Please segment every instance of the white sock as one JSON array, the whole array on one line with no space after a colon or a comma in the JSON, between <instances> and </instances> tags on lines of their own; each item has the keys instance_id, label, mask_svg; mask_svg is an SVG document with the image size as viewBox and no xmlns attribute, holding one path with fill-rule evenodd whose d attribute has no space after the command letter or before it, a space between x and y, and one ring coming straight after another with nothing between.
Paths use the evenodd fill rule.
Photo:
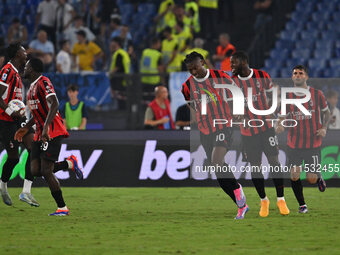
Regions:
<instances>
[{"instance_id":1,"label":"white sock","mask_svg":"<svg viewBox=\"0 0 340 255\"><path fill-rule=\"evenodd\" d=\"M267 195L265 198L261 199L261 201L268 200Z\"/></svg>"},{"instance_id":2,"label":"white sock","mask_svg":"<svg viewBox=\"0 0 340 255\"><path fill-rule=\"evenodd\" d=\"M277 197L277 201L284 200L285 200L284 197Z\"/></svg>"},{"instance_id":3,"label":"white sock","mask_svg":"<svg viewBox=\"0 0 340 255\"><path fill-rule=\"evenodd\" d=\"M68 209L66 205L64 207L60 208L57 209L59 210L67 210Z\"/></svg>"},{"instance_id":4,"label":"white sock","mask_svg":"<svg viewBox=\"0 0 340 255\"><path fill-rule=\"evenodd\" d=\"M7 183L2 181L1 179L0 182L0 189L4 191L7 191Z\"/></svg>"},{"instance_id":5,"label":"white sock","mask_svg":"<svg viewBox=\"0 0 340 255\"><path fill-rule=\"evenodd\" d=\"M25 179L24 182L23 189L23 193L31 193L31 187L33 182L29 180Z\"/></svg>"},{"instance_id":6,"label":"white sock","mask_svg":"<svg viewBox=\"0 0 340 255\"><path fill-rule=\"evenodd\" d=\"M73 167L73 162L70 160L66 160L68 164L68 169L72 169Z\"/></svg>"}]
</instances>

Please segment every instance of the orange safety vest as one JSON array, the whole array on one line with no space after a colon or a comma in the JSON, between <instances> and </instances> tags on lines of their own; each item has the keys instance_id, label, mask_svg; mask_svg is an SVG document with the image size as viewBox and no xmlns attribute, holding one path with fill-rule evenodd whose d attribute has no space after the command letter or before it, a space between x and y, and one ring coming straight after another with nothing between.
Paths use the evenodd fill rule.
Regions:
<instances>
[{"instance_id":1,"label":"orange safety vest","mask_svg":"<svg viewBox=\"0 0 340 255\"><path fill-rule=\"evenodd\" d=\"M226 71L231 71L231 68L230 57L236 50L236 49L230 42L224 49L220 44L217 48L217 55L222 56L226 56L226 57L221 63L221 70ZM227 52L232 51L229 53Z\"/></svg>"}]
</instances>

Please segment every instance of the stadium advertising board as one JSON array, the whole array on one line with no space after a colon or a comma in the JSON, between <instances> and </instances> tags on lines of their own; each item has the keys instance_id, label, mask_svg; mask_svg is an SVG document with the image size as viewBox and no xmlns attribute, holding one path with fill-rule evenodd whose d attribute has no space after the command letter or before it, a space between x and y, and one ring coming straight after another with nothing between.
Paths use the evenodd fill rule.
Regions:
<instances>
[{"instance_id":1,"label":"stadium advertising board","mask_svg":"<svg viewBox=\"0 0 340 255\"><path fill-rule=\"evenodd\" d=\"M59 159L62 160L72 154L76 155L80 166L84 172L84 181L78 181L73 174L66 171L61 171L56 174L63 186L92 186L135 187L154 186L167 187L190 186L216 186L215 175L196 167L203 165L206 156L202 146L197 146L190 156L189 145L189 131L166 131L162 132L152 131L125 131L91 132L86 131L77 133L73 132L70 139L65 139L60 152ZM340 145L337 141L338 131L329 131L323 142L322 157L322 165L327 165L327 170L321 173L331 186L339 184L337 180L340 175ZM240 148L239 131L235 131L233 147L225 156L225 161L231 166L236 178L248 184L250 178L250 173L247 169L247 163L242 161L242 156ZM24 169L28 151L24 150L20 156L20 161L13 171L11 186L21 186L24 175ZM287 161L284 134L279 136L280 151L279 160L283 167L287 166ZM0 153L1 166L3 165L7 156L4 150ZM266 158L263 154L262 160L263 170L269 165ZM46 185L39 177L35 182L34 186ZM269 178L269 172L264 171L265 180Z\"/></svg>"}]
</instances>

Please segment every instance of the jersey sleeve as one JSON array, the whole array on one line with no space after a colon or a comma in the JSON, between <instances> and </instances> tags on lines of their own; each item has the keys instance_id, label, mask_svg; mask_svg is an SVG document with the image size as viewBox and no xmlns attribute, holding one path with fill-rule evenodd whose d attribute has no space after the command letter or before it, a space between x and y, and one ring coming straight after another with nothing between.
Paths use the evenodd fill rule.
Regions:
<instances>
[{"instance_id":1,"label":"jersey sleeve","mask_svg":"<svg viewBox=\"0 0 340 255\"><path fill-rule=\"evenodd\" d=\"M264 72L263 71L264 75L264 90L267 91L271 90L273 87L273 85L270 77L268 73Z\"/></svg>"},{"instance_id":2,"label":"jersey sleeve","mask_svg":"<svg viewBox=\"0 0 340 255\"><path fill-rule=\"evenodd\" d=\"M187 82L183 83L181 91L185 99L185 101L189 102L190 100L190 90L187 84Z\"/></svg>"},{"instance_id":3,"label":"jersey sleeve","mask_svg":"<svg viewBox=\"0 0 340 255\"><path fill-rule=\"evenodd\" d=\"M56 95L54 88L52 84L49 80L44 80L40 82L40 85L44 94L47 99L49 96Z\"/></svg>"},{"instance_id":4,"label":"jersey sleeve","mask_svg":"<svg viewBox=\"0 0 340 255\"><path fill-rule=\"evenodd\" d=\"M5 68L1 70L0 77L0 84L4 86L8 87L10 79L9 77L11 76L11 70L9 68Z\"/></svg>"},{"instance_id":5,"label":"jersey sleeve","mask_svg":"<svg viewBox=\"0 0 340 255\"><path fill-rule=\"evenodd\" d=\"M318 90L318 94L320 105L321 111L327 111L329 109L327 104L326 101L325 97L322 91L320 90Z\"/></svg>"},{"instance_id":6,"label":"jersey sleeve","mask_svg":"<svg viewBox=\"0 0 340 255\"><path fill-rule=\"evenodd\" d=\"M100 47L96 44L92 42L90 42L92 51L94 55L96 55L100 53L101 51Z\"/></svg>"}]
</instances>

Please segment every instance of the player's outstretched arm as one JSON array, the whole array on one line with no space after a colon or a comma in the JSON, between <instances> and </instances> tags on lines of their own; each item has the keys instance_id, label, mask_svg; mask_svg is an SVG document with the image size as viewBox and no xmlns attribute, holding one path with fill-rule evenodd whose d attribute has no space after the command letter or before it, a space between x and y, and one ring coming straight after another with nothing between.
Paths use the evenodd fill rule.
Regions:
<instances>
[{"instance_id":1,"label":"player's outstretched arm","mask_svg":"<svg viewBox=\"0 0 340 255\"><path fill-rule=\"evenodd\" d=\"M33 126L35 122L34 119L35 118L31 118L26 124L25 126L18 129L15 134L14 139L20 142L22 142L22 138L26 135L29 130L29 128Z\"/></svg>"}]
</instances>

